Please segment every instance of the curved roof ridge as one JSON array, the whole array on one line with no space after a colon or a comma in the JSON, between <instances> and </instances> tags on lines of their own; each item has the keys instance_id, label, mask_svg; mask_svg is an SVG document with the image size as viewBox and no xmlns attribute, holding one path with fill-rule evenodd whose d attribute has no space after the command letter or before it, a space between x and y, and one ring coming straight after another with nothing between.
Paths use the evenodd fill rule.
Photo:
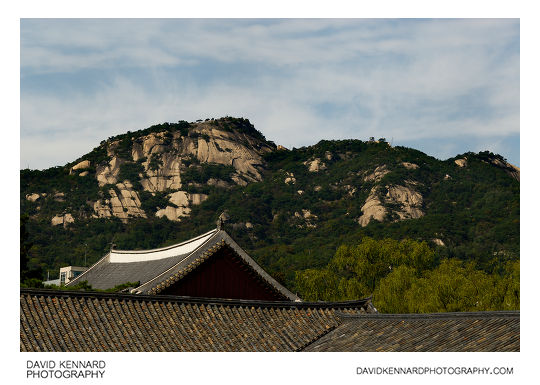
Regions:
<instances>
[{"instance_id":1,"label":"curved roof ridge","mask_svg":"<svg viewBox=\"0 0 540 385\"><path fill-rule=\"evenodd\" d=\"M180 243L164 247L147 250L112 250L110 254L110 263L122 263L139 262L162 259L180 255L183 254L189 254L197 249L209 239L219 230L214 229L206 233Z\"/></svg>"},{"instance_id":2,"label":"curved roof ridge","mask_svg":"<svg viewBox=\"0 0 540 385\"><path fill-rule=\"evenodd\" d=\"M145 250L127 250L113 249L114 254L115 253L142 253L140 254L155 252L169 249L189 243L205 236L209 235L211 233L219 231L216 229L212 229L206 233L199 235L185 241L175 244L158 248Z\"/></svg>"},{"instance_id":3,"label":"curved roof ridge","mask_svg":"<svg viewBox=\"0 0 540 385\"><path fill-rule=\"evenodd\" d=\"M143 286L147 286L152 282L161 279L165 276L170 277L172 271L174 270L181 264L189 258L196 252L209 243L220 231L219 229L213 229L207 233L202 236L209 235L204 241L195 248L188 253L184 258L160 274L149 280L145 282L140 284L134 291L138 293L146 292L146 288L142 290Z\"/></svg>"}]
</instances>

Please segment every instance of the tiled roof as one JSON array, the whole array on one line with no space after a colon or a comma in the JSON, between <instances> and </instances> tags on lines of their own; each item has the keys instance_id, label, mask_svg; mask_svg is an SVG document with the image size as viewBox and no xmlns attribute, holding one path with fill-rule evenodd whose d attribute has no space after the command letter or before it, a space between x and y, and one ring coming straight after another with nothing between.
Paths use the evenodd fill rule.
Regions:
<instances>
[{"instance_id":1,"label":"tiled roof","mask_svg":"<svg viewBox=\"0 0 540 385\"><path fill-rule=\"evenodd\" d=\"M369 299L336 303L314 303L283 301L248 301L154 295L21 289L20 302L20 351L247 351L298 351L337 327L340 319L337 313L352 313L357 314L374 311Z\"/></svg>"},{"instance_id":2,"label":"tiled roof","mask_svg":"<svg viewBox=\"0 0 540 385\"><path fill-rule=\"evenodd\" d=\"M86 280L93 288L101 290L108 289L127 282L137 282L144 283L156 277L180 262L215 234L218 230L214 230L184 242L167 247L157 249L140 251L112 250L82 274L68 284L69 287Z\"/></svg>"},{"instance_id":3,"label":"tiled roof","mask_svg":"<svg viewBox=\"0 0 540 385\"><path fill-rule=\"evenodd\" d=\"M342 315L342 324L332 331L304 348L304 351L403 351L409 352L420 351L441 351L460 352L473 351L477 352L502 351L520 351L520 319L519 312L472 312L467 313L407 314L367 314L363 316L352 316Z\"/></svg>"},{"instance_id":4,"label":"tiled roof","mask_svg":"<svg viewBox=\"0 0 540 385\"><path fill-rule=\"evenodd\" d=\"M113 250L68 285L72 286L86 280L95 289L107 289L128 282L140 282L140 286L132 292L144 294L157 294L187 276L190 272L209 259L220 249L227 247L239 257L256 274L283 298L296 301L301 299L268 275L224 230L217 229L182 243L165 248L143 251L127 251Z\"/></svg>"}]
</instances>

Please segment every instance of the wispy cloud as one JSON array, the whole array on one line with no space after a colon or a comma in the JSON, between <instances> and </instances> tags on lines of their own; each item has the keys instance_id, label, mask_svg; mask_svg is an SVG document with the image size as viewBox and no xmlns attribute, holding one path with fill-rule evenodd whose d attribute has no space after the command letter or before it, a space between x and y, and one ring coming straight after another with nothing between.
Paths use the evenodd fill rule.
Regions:
<instances>
[{"instance_id":1,"label":"wispy cloud","mask_svg":"<svg viewBox=\"0 0 540 385\"><path fill-rule=\"evenodd\" d=\"M438 149L433 138L446 138L454 141L462 153L471 149L463 138L473 136L486 143L503 143L505 137L519 135L519 22L515 20L295 20L217 20L22 20L21 28L21 166L39 168L65 163L74 159L109 136L161 122L233 115L247 117L270 139L287 146L310 145L321 139L392 137L396 143L415 141L432 144L420 149L436 156L447 156L441 145ZM56 137L50 133L61 133L62 144L73 143L58 155ZM47 138L41 146L33 145L31 138ZM50 157L38 155L48 152Z\"/></svg>"}]
</instances>

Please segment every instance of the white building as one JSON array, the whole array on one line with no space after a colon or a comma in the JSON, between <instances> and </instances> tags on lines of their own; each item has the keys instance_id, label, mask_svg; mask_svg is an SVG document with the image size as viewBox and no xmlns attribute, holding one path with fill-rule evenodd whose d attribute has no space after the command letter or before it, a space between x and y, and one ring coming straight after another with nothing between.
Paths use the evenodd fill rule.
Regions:
<instances>
[{"instance_id":1,"label":"white building","mask_svg":"<svg viewBox=\"0 0 540 385\"><path fill-rule=\"evenodd\" d=\"M88 269L87 267L69 266L60 268L59 279L44 281L44 285L53 285L62 286L67 284Z\"/></svg>"}]
</instances>

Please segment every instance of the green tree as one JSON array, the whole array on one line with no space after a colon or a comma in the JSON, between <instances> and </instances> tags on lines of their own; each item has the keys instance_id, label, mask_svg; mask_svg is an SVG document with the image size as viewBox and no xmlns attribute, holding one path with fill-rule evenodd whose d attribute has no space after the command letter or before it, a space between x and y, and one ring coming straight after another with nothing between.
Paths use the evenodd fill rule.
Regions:
<instances>
[{"instance_id":1,"label":"green tree","mask_svg":"<svg viewBox=\"0 0 540 385\"><path fill-rule=\"evenodd\" d=\"M498 282L498 291L500 298L500 305L499 309L504 310L520 310L520 261L510 261L505 266L505 273L500 278Z\"/></svg>"},{"instance_id":2,"label":"green tree","mask_svg":"<svg viewBox=\"0 0 540 385\"><path fill-rule=\"evenodd\" d=\"M404 265L398 267L385 277L381 279L374 293L373 300L378 310L383 313L407 313L411 312L411 304L407 296L407 294L414 282L418 279L417 274L417 270L411 267Z\"/></svg>"},{"instance_id":3,"label":"green tree","mask_svg":"<svg viewBox=\"0 0 540 385\"><path fill-rule=\"evenodd\" d=\"M325 300L334 301L341 299L338 292L339 277L333 272L327 269L308 269L297 273L296 274L296 282L298 287L301 288L301 292L302 298L313 301Z\"/></svg>"},{"instance_id":4,"label":"green tree","mask_svg":"<svg viewBox=\"0 0 540 385\"><path fill-rule=\"evenodd\" d=\"M412 269L421 271L432 267L436 260L434 252L429 248L425 242L419 242L411 240L398 241L391 239L376 240L365 236L360 244L353 246L341 245L326 267L320 270L310 269L296 274L296 284L303 298L315 300L323 299L328 300L335 299L339 300L354 299L371 295L381 280L400 266L407 266ZM315 286L309 283L310 277L326 277L329 281L321 280ZM315 275L317 270L321 276Z\"/></svg>"},{"instance_id":5,"label":"green tree","mask_svg":"<svg viewBox=\"0 0 540 385\"><path fill-rule=\"evenodd\" d=\"M464 264L456 259L444 259L436 269L426 272L425 277L415 280L405 295L411 312L425 313L434 312L477 311L494 310L498 309L496 298L496 278L476 269L473 263Z\"/></svg>"},{"instance_id":6,"label":"green tree","mask_svg":"<svg viewBox=\"0 0 540 385\"><path fill-rule=\"evenodd\" d=\"M42 280L42 271L37 267L31 267L29 256L29 252L33 245L29 240L29 233L26 227L29 220L28 215L24 214L20 216L20 282L22 287L43 287Z\"/></svg>"}]
</instances>

